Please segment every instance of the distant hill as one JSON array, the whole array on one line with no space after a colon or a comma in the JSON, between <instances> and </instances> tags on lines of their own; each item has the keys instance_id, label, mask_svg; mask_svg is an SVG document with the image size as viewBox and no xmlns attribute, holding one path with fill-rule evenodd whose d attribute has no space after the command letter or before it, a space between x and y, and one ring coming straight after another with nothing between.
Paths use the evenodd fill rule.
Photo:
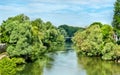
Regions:
<instances>
[{"instance_id":1,"label":"distant hill","mask_svg":"<svg viewBox=\"0 0 120 75\"><path fill-rule=\"evenodd\" d=\"M77 30L82 31L86 29L81 27L76 27L67 25L63 24L65 25L61 25L57 28L62 29L64 29L66 31L67 35L67 37L72 37L76 31L79 31Z\"/></svg>"}]
</instances>

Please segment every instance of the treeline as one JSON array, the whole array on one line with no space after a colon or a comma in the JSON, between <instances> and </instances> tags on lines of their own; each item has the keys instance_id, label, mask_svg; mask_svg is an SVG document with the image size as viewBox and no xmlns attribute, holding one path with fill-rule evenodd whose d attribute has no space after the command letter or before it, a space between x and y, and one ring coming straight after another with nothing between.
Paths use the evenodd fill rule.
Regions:
<instances>
[{"instance_id":1,"label":"treeline","mask_svg":"<svg viewBox=\"0 0 120 75\"><path fill-rule=\"evenodd\" d=\"M78 55L84 55L93 57L94 56L98 56L102 58L104 60L116 60L120 59L120 46L116 43L114 35L115 35L113 27L112 27L108 25L104 25L98 22L96 22L92 24L85 30L81 32L79 31L75 33L75 35L72 40L73 40L74 45L77 47L77 51Z\"/></svg>"},{"instance_id":2,"label":"treeline","mask_svg":"<svg viewBox=\"0 0 120 75\"><path fill-rule=\"evenodd\" d=\"M75 32L77 32L78 30L81 31L82 31L86 28L79 27L75 27L67 25L61 25L57 28L60 29L61 33L66 37L73 37Z\"/></svg>"},{"instance_id":3,"label":"treeline","mask_svg":"<svg viewBox=\"0 0 120 75\"><path fill-rule=\"evenodd\" d=\"M51 22L44 22L39 18L32 21L28 18L30 17L23 15L25 14L21 14L19 15L18 15L14 17L10 17L0 25L0 31L1 31L0 35L0 39L1 43L6 43L7 45L7 50L6 50L9 56L12 57L21 57L28 61L33 61L39 58L39 56L44 55L46 53L51 52L57 50L56 48L57 46L61 46L64 45L64 36L62 35L57 27L53 26Z\"/></svg>"}]
</instances>

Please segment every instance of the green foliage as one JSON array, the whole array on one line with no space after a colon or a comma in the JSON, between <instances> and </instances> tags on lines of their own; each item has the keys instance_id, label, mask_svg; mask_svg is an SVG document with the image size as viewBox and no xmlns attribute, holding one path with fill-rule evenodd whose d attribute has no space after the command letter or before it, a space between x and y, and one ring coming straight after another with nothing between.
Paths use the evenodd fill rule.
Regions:
<instances>
[{"instance_id":1,"label":"green foliage","mask_svg":"<svg viewBox=\"0 0 120 75\"><path fill-rule=\"evenodd\" d=\"M119 60L120 58L120 46L118 45L116 45L114 49L116 50L114 50L115 56L114 54L114 59Z\"/></svg>"},{"instance_id":2,"label":"green foliage","mask_svg":"<svg viewBox=\"0 0 120 75\"><path fill-rule=\"evenodd\" d=\"M89 27L90 27L94 25L100 25L98 26L102 27L102 23L98 22L96 22L92 23Z\"/></svg>"},{"instance_id":3,"label":"green foliage","mask_svg":"<svg viewBox=\"0 0 120 75\"><path fill-rule=\"evenodd\" d=\"M114 32L113 28L112 27L108 25L105 25L101 27L103 38L104 43L111 43L115 44L116 42L114 38L113 37L115 33Z\"/></svg>"},{"instance_id":4,"label":"green foliage","mask_svg":"<svg viewBox=\"0 0 120 75\"><path fill-rule=\"evenodd\" d=\"M85 29L81 27L76 27L65 25L61 25L57 28L62 29L66 30L64 31L67 32L67 36L70 37L72 37L73 36L75 32L79 30L79 31L83 31Z\"/></svg>"},{"instance_id":5,"label":"green foliage","mask_svg":"<svg viewBox=\"0 0 120 75\"><path fill-rule=\"evenodd\" d=\"M13 28L18 28L16 27L20 25L19 24L24 22L30 19L26 16L22 14L19 15L14 17L15 18L12 17L8 18L5 22L4 20L1 26L0 25L1 29L1 39L0 39L2 43L8 43L10 39L9 36L10 36L12 31L13 31Z\"/></svg>"},{"instance_id":6,"label":"green foliage","mask_svg":"<svg viewBox=\"0 0 120 75\"><path fill-rule=\"evenodd\" d=\"M73 42L78 49L77 52L79 54L83 54L89 56L101 56L103 60L104 59L107 60L111 60L115 59L115 55L116 57L118 56L114 54L117 54L114 52L118 50L115 49L116 46L113 36L114 33L112 27L108 25L101 25L95 23L91 25L89 26L91 27L89 27L85 30L83 32L79 32L79 31L75 33L75 35L72 40L73 40Z\"/></svg>"},{"instance_id":7,"label":"green foliage","mask_svg":"<svg viewBox=\"0 0 120 75\"><path fill-rule=\"evenodd\" d=\"M11 59L7 57L5 59L4 57L1 61L0 59L0 75L15 75L18 70L17 69L17 65L20 64L24 63L24 60L21 58L13 58ZM20 71L20 70L19 69L19 71Z\"/></svg>"},{"instance_id":8,"label":"green foliage","mask_svg":"<svg viewBox=\"0 0 120 75\"><path fill-rule=\"evenodd\" d=\"M44 24L45 28L46 29L42 30L42 33L44 33L43 36L44 36L42 40L41 40L44 46L47 50L45 51L48 52L55 51L56 50L55 47L64 45L64 37L57 28L53 26L50 22L47 22Z\"/></svg>"},{"instance_id":9,"label":"green foliage","mask_svg":"<svg viewBox=\"0 0 120 75\"><path fill-rule=\"evenodd\" d=\"M18 16L8 18L8 20L4 21L1 26L0 31L1 29L1 39L0 39L2 43L6 43L8 44L7 51L11 58L12 57L21 57L27 60L34 60L39 58L39 56L45 54L47 52L51 51L55 51L54 48L58 45L62 46L64 43L64 37L57 28L52 25L52 23L48 22L44 23L41 19L37 19L33 21L31 21L28 19L30 18L22 14L20 15L16 15Z\"/></svg>"},{"instance_id":10,"label":"green foliage","mask_svg":"<svg viewBox=\"0 0 120 75\"><path fill-rule=\"evenodd\" d=\"M18 65L26 63L24 62L26 61L22 58L12 58L12 62L13 60L15 64L16 63Z\"/></svg>"},{"instance_id":11,"label":"green foliage","mask_svg":"<svg viewBox=\"0 0 120 75\"><path fill-rule=\"evenodd\" d=\"M116 0L115 4L114 5L114 11L113 22L112 23L113 27L118 28L116 29L120 29L120 0Z\"/></svg>"},{"instance_id":12,"label":"green foliage","mask_svg":"<svg viewBox=\"0 0 120 75\"><path fill-rule=\"evenodd\" d=\"M59 28L59 32L60 31L63 36L64 34L64 37L67 37L68 36L66 30L63 28Z\"/></svg>"},{"instance_id":13,"label":"green foliage","mask_svg":"<svg viewBox=\"0 0 120 75\"><path fill-rule=\"evenodd\" d=\"M115 59L114 56L115 58L115 54L116 48L115 50L116 45L114 43L110 42L108 44L107 42L102 50L102 56L103 54L102 59L107 60L111 60Z\"/></svg>"},{"instance_id":14,"label":"green foliage","mask_svg":"<svg viewBox=\"0 0 120 75\"><path fill-rule=\"evenodd\" d=\"M114 5L114 13L113 17L112 26L113 26L116 33L120 38L120 0L116 0L115 4Z\"/></svg>"},{"instance_id":15,"label":"green foliage","mask_svg":"<svg viewBox=\"0 0 120 75\"><path fill-rule=\"evenodd\" d=\"M77 32L74 37L73 40L74 43L76 43L76 45L80 50L81 51L85 52L86 55L91 56L95 56L100 55L99 50L102 46L103 45L99 45L103 43L102 39L103 37L102 38L102 33L100 28L99 25L95 25L93 26L92 26L84 31L82 32Z\"/></svg>"}]
</instances>

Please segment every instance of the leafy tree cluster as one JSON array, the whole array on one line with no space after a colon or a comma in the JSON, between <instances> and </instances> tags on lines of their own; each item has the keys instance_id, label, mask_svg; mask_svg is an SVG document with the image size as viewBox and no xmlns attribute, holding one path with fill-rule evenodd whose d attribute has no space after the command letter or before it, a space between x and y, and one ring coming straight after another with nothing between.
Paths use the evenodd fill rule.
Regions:
<instances>
[{"instance_id":1,"label":"leafy tree cluster","mask_svg":"<svg viewBox=\"0 0 120 75\"><path fill-rule=\"evenodd\" d=\"M101 59L108 60L120 59L120 48L115 42L114 37L113 39L114 32L112 27L108 25L103 25L100 23L94 23L92 24L82 32L79 32L79 31L75 33L75 35L72 40L73 40L73 41L75 45L78 49L77 48L77 53L80 54L90 56L99 56L103 58Z\"/></svg>"},{"instance_id":2,"label":"leafy tree cluster","mask_svg":"<svg viewBox=\"0 0 120 75\"><path fill-rule=\"evenodd\" d=\"M19 14L21 15L16 15L18 16L8 18L5 22L4 20L1 26L0 25L1 37L0 41L3 43L7 43L7 51L11 58L12 57L22 57L26 59L27 60L33 60L38 59L39 56L48 52L56 50L55 49L55 47L59 45L60 46L64 44L64 37L56 27L51 24L53 23L48 22L44 22L40 19L39 18L35 20L31 21L30 21L29 17L28 17L23 14Z\"/></svg>"},{"instance_id":3,"label":"leafy tree cluster","mask_svg":"<svg viewBox=\"0 0 120 75\"><path fill-rule=\"evenodd\" d=\"M64 37L68 36L66 37L72 37L73 36L75 32L79 30L79 31L83 31L85 29L81 27L76 27L65 25L61 25L57 28L62 29L62 33L66 36Z\"/></svg>"},{"instance_id":4,"label":"leafy tree cluster","mask_svg":"<svg viewBox=\"0 0 120 75\"><path fill-rule=\"evenodd\" d=\"M0 75L15 75L17 71L21 71L24 67L23 66L21 70L20 67L18 69L17 65L25 63L24 59L20 58L13 58L11 59L7 57L6 57L0 60Z\"/></svg>"}]
</instances>

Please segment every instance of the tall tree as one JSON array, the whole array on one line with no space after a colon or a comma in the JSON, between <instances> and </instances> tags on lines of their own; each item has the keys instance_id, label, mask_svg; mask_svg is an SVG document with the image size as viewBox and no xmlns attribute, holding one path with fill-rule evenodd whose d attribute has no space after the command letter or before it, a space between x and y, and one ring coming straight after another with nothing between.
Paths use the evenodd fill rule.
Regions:
<instances>
[{"instance_id":1,"label":"tall tree","mask_svg":"<svg viewBox=\"0 0 120 75\"><path fill-rule=\"evenodd\" d=\"M112 25L114 28L118 36L120 37L120 0L116 0L115 4L114 5L114 12Z\"/></svg>"}]
</instances>

